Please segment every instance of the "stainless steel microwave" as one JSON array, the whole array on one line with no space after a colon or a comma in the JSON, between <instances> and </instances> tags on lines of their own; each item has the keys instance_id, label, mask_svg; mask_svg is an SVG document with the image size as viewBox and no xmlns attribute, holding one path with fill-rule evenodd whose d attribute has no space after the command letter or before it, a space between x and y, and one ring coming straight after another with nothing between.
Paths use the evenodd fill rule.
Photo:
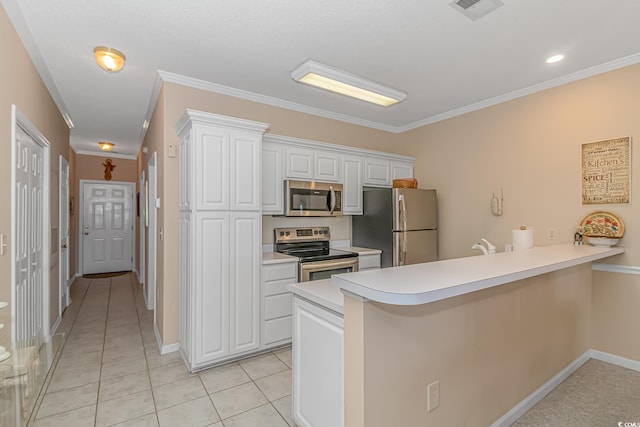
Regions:
<instances>
[{"instance_id":1,"label":"stainless steel microwave","mask_svg":"<svg viewBox=\"0 0 640 427\"><path fill-rule=\"evenodd\" d=\"M342 216L342 199L343 185L339 183L334 183L310 181L285 180L285 216L298 217L337 217Z\"/></svg>"}]
</instances>

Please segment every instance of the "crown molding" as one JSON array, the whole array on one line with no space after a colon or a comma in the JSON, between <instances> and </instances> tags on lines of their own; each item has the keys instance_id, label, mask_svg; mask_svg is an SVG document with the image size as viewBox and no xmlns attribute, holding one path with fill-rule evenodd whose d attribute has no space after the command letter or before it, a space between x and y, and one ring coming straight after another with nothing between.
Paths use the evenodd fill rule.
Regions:
<instances>
[{"instance_id":1,"label":"crown molding","mask_svg":"<svg viewBox=\"0 0 640 427\"><path fill-rule=\"evenodd\" d=\"M185 76L164 71L157 70L163 81L202 90L269 105L295 111L336 120L357 125L389 132L396 133L397 127L376 122L308 106L297 103L234 88L198 79Z\"/></svg>"},{"instance_id":2,"label":"crown molding","mask_svg":"<svg viewBox=\"0 0 640 427\"><path fill-rule=\"evenodd\" d=\"M39 75L67 125L69 129L73 129L74 125L69 111L60 93L54 80L51 75L39 49L33 38L20 7L17 1L7 0L0 0L0 3L7 14Z\"/></svg>"},{"instance_id":3,"label":"crown molding","mask_svg":"<svg viewBox=\"0 0 640 427\"><path fill-rule=\"evenodd\" d=\"M115 153L109 153L103 151L99 152L84 150L77 150L73 149L76 155L87 155L108 158L114 158L132 160L137 160L137 155L131 155Z\"/></svg>"},{"instance_id":4,"label":"crown molding","mask_svg":"<svg viewBox=\"0 0 640 427\"><path fill-rule=\"evenodd\" d=\"M443 113L436 115L405 125L395 128L395 133L401 133L471 112L546 90L563 85L628 66L640 63L640 53L628 56L582 70L551 80L538 84L533 85L506 94L491 98Z\"/></svg>"}]
</instances>

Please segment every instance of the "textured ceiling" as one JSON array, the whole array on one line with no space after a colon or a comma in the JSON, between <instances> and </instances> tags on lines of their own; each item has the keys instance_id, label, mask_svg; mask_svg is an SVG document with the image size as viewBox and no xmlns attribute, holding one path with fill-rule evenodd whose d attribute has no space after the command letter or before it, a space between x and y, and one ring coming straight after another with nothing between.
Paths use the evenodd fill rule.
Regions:
<instances>
[{"instance_id":1,"label":"textured ceiling","mask_svg":"<svg viewBox=\"0 0 640 427\"><path fill-rule=\"evenodd\" d=\"M504 0L504 6L473 22L450 6L446 0L360 1L327 0L323 1L205 0L109 0L0 0L59 106L73 124L70 144L78 151L97 151L97 140L115 141L117 152L134 157L140 146L143 125L159 70L204 81L258 95L270 102L396 132L486 105L593 74L640 61L640 34L637 28L640 6L639 0L529 1ZM384 108L295 83L288 74L309 58L409 93L406 101ZM93 46L104 45L124 51L128 60L123 71L111 75L98 68L93 59ZM544 59L556 52L563 52L567 59L551 66Z\"/></svg>"}]
</instances>

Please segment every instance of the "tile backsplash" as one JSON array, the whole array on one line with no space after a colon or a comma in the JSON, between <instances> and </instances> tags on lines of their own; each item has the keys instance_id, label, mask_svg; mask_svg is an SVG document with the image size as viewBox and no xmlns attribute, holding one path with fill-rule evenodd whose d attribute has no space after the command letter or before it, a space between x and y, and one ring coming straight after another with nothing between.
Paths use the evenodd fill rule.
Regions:
<instances>
[{"instance_id":1,"label":"tile backsplash","mask_svg":"<svg viewBox=\"0 0 640 427\"><path fill-rule=\"evenodd\" d=\"M274 228L289 227L322 226L327 226L332 227L331 232L331 240L351 240L351 216L344 216L340 218L318 217L305 218L283 217L263 216L262 229L262 239L263 245L268 244L272 244L274 240L273 232Z\"/></svg>"}]
</instances>

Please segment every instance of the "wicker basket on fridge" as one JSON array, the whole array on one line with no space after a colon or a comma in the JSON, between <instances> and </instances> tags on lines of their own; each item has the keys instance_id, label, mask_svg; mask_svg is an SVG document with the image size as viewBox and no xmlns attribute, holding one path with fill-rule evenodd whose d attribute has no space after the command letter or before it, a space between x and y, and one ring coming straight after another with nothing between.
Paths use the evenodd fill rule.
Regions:
<instances>
[{"instance_id":1,"label":"wicker basket on fridge","mask_svg":"<svg viewBox=\"0 0 640 427\"><path fill-rule=\"evenodd\" d=\"M410 188L414 189L418 187L418 183L417 179L413 178L403 178L399 179L394 179L393 182L393 188Z\"/></svg>"}]
</instances>

